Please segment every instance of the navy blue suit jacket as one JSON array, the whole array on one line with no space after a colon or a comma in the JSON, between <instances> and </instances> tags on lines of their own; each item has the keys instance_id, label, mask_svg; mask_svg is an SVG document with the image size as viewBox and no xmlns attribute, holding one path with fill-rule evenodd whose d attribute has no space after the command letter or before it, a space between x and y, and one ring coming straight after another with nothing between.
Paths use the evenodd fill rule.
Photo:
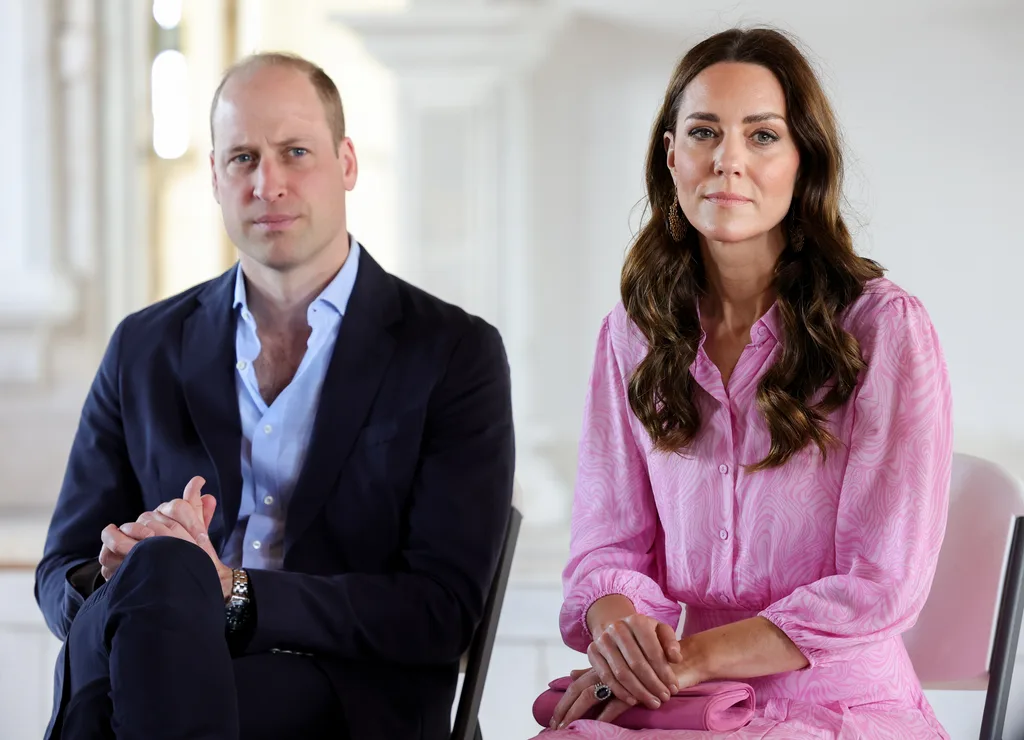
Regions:
<instances>
[{"instance_id":1,"label":"navy blue suit jacket","mask_svg":"<svg viewBox=\"0 0 1024 740\"><path fill-rule=\"evenodd\" d=\"M364 249L352 295L325 378L308 453L287 513L283 571L249 570L257 617L247 653L278 648L313 653L335 682L353 737L439 738L447 735L459 661L478 625L499 554L511 506L514 450L508 365L500 336L492 326L386 273ZM234 268L222 276L125 318L114 333L85 404L37 576L36 596L51 630L62 640L85 597L68 579L69 572L96 573L101 530L110 523L120 525L180 495L191 476L202 475L219 504L209 534L221 549L236 524L241 494L239 413L235 383Z\"/></svg>"}]
</instances>

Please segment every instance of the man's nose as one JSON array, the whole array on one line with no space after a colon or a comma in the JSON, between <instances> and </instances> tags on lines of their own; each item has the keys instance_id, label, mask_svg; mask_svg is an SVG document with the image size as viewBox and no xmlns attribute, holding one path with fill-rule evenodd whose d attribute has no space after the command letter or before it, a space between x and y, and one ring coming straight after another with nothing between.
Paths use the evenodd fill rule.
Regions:
<instances>
[{"instance_id":1,"label":"man's nose","mask_svg":"<svg viewBox=\"0 0 1024 740\"><path fill-rule=\"evenodd\" d=\"M253 192L254 197L263 201L274 201L283 197L286 193L286 186L284 174L278 164L271 159L263 158L256 171Z\"/></svg>"}]
</instances>

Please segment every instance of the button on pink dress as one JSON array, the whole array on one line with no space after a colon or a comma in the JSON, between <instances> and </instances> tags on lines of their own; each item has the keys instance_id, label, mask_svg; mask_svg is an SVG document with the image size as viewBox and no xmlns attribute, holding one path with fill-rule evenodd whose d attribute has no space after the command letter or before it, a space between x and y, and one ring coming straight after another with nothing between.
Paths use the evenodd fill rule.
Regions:
<instances>
[{"instance_id":1,"label":"button on pink dress","mask_svg":"<svg viewBox=\"0 0 1024 740\"><path fill-rule=\"evenodd\" d=\"M844 317L843 326L858 339L867 364L854 395L827 423L840 442L823 461L816 447L806 447L781 468L748 474L742 466L760 461L768 452L771 437L755 402L757 385L780 351L784 340L775 306L751 328L751 338L726 387L702 347L691 369L698 386L694 395L704 421L696 442L685 454L658 453L629 407L626 388L632 371L645 354L645 341L619 304L601 326L584 419L572 520L571 557L564 573L565 600L559 620L565 644L584 652L591 639L584 618L591 603L608 594L625 594L640 611L676 627L685 604L685 635L761 614L785 632L811 663L803 670L751 680L759 706L754 720L740 732L723 734L676 731L630 731L594 721L578 721L543 738L758 739L807 738L897 740L947 738L924 696L900 636L916 619L928 595L945 529L952 450L951 398L947 372L936 333L921 303L886 279L873 280Z\"/></svg>"}]
</instances>

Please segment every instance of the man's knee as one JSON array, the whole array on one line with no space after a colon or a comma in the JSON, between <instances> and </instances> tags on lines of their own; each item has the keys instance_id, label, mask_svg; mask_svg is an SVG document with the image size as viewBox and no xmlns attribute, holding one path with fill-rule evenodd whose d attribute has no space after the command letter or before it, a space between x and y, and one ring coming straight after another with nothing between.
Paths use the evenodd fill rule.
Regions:
<instances>
[{"instance_id":1,"label":"man's knee","mask_svg":"<svg viewBox=\"0 0 1024 740\"><path fill-rule=\"evenodd\" d=\"M221 598L221 589L215 566L209 555L196 545L174 537L154 536L143 540L134 546L107 587L122 593L143 590L166 595L179 594L182 589L199 592L214 597Z\"/></svg>"}]
</instances>

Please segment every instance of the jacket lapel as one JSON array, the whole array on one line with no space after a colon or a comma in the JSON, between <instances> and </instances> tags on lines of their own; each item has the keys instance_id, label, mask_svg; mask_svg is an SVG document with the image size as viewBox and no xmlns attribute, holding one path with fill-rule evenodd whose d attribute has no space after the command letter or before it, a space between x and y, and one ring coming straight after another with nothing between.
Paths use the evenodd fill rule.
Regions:
<instances>
[{"instance_id":1,"label":"jacket lapel","mask_svg":"<svg viewBox=\"0 0 1024 740\"><path fill-rule=\"evenodd\" d=\"M389 329L401 316L399 297L392 278L372 258L364 247L361 251L356 282L342 321L321 392L308 451L288 508L285 531L285 553L312 522L337 484L338 477L369 412L397 343Z\"/></svg>"},{"instance_id":2,"label":"jacket lapel","mask_svg":"<svg viewBox=\"0 0 1024 740\"><path fill-rule=\"evenodd\" d=\"M235 379L235 318L232 303L236 267L212 281L198 295L199 306L184 322L182 343L181 370L185 401L194 426L210 461L212 476L205 470L189 471L189 475L203 475L209 482L204 492L217 494L218 505L211 531L211 538L219 548L227 541L237 520L242 488L240 465L241 443L241 427ZM219 518L221 527L220 538L216 537ZM209 484L215 482L215 488L211 492Z\"/></svg>"}]
</instances>

